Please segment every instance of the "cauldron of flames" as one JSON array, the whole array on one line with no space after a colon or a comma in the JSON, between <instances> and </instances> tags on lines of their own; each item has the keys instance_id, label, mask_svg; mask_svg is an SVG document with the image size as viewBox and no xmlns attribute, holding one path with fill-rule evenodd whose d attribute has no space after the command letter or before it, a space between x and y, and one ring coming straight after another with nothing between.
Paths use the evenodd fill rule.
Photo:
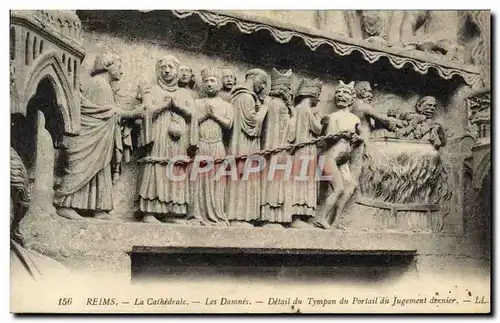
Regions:
<instances>
[{"instance_id":1,"label":"cauldron of flames","mask_svg":"<svg viewBox=\"0 0 500 323\"><path fill-rule=\"evenodd\" d=\"M365 144L363 160L363 167L355 203L347 211L345 220L355 227L360 225L374 229L391 229L399 231L426 231L439 232L443 226L443 221L449 210L449 205L452 191L449 184L450 163L443 156L429 141L388 138L373 138Z\"/></svg>"}]
</instances>

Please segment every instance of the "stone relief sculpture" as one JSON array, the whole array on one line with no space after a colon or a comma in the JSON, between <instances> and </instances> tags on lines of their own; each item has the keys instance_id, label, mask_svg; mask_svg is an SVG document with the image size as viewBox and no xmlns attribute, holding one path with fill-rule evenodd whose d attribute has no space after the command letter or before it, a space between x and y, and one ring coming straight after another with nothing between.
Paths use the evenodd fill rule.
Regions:
<instances>
[{"instance_id":1,"label":"stone relief sculpture","mask_svg":"<svg viewBox=\"0 0 500 323\"><path fill-rule=\"evenodd\" d=\"M386 45L388 44L387 39L388 26L390 21L391 16L391 12L380 10L360 10L360 17L361 29L363 38L370 42L377 42Z\"/></svg>"},{"instance_id":2,"label":"stone relief sculpture","mask_svg":"<svg viewBox=\"0 0 500 323\"><path fill-rule=\"evenodd\" d=\"M380 129L388 129L386 130L395 129L396 125L401 125L401 121L397 119L391 118L386 115L379 113L372 107L373 93L370 83L366 81L359 81L354 84L356 96L351 112L358 116L361 121L361 125L367 134Z\"/></svg>"},{"instance_id":3,"label":"stone relief sculpture","mask_svg":"<svg viewBox=\"0 0 500 323\"><path fill-rule=\"evenodd\" d=\"M231 92L234 86L236 85L237 81L236 75L234 71L228 68L224 68L221 72L221 73L222 88L218 95L225 101L229 102L231 99Z\"/></svg>"},{"instance_id":4,"label":"stone relief sculpture","mask_svg":"<svg viewBox=\"0 0 500 323\"><path fill-rule=\"evenodd\" d=\"M340 199L344 195L346 185L352 181L352 177L350 173L349 158L353 151L358 148L361 141L360 137L355 134L361 131L361 121L358 116L350 112L354 102L355 95L354 82L346 84L341 81L339 85L335 90L334 103L339 110L328 115L323 118L324 129L324 133L329 134L338 134L344 132L348 134L334 143L329 144L322 153L325 157L324 173L331 176L330 185L334 191L327 198L325 202L318 210L319 214L315 221L317 225L326 228L330 226L325 224L334 224L335 227L340 228L340 217L346 202Z\"/></svg>"},{"instance_id":5,"label":"stone relief sculpture","mask_svg":"<svg viewBox=\"0 0 500 323\"><path fill-rule=\"evenodd\" d=\"M458 16L456 12L433 12L424 10L416 11L355 10L345 11L345 23L350 31L349 33L352 38L363 39L370 43L374 43L382 46L404 48L410 50L415 50L427 52L441 56L445 56L452 60L463 62L465 58L465 47L457 41L457 32L445 27L450 27L450 20L457 20Z\"/></svg>"},{"instance_id":6,"label":"stone relief sculpture","mask_svg":"<svg viewBox=\"0 0 500 323\"><path fill-rule=\"evenodd\" d=\"M310 221L315 215L317 204L318 182L316 179L316 169L318 150L316 145L308 145L298 149L294 152L294 170L300 167L299 175L303 167L302 164L307 162L306 178L293 181L292 203L292 213L293 221L291 225L292 228L311 228ZM317 106L322 88L322 82L318 79L309 79L305 78L300 82L296 97L297 104L295 108L296 112L295 143L297 144L309 142L320 135L322 130L321 119ZM328 227L325 220L323 226ZM323 218L318 218L319 222Z\"/></svg>"},{"instance_id":7,"label":"stone relief sculpture","mask_svg":"<svg viewBox=\"0 0 500 323\"><path fill-rule=\"evenodd\" d=\"M318 13L315 31L314 12L294 13L299 19L294 21L253 18L248 12L209 10L133 11L107 12L79 10L70 15L40 11L11 11L11 106L12 132L11 153L11 277L15 284L45 276L45 267L60 281L66 270L37 251L60 260L92 283L110 275L126 285L132 280L152 286L149 274L165 282L193 283L191 277L219 277L230 291L235 277L260 276L296 284L322 280L333 287L359 279L370 289L378 279L403 283L414 278L463 265L471 277L488 278L482 265L490 258L489 249L475 242L489 231L490 210L466 209L468 184L484 194L490 184L490 92L469 96L470 121L478 126L476 139L458 129L466 120L464 98L486 79L477 65L489 71L489 12L473 13L463 22L469 38L459 41L467 44L472 65L444 61L448 59L461 60L460 46L453 37L455 23L442 24L444 14L426 11L399 12L358 10ZM290 304L279 295L263 295L253 293L213 302L227 307L252 304L254 308ZM158 309L169 312L175 306L203 306L202 296L151 294L146 305L169 305ZM96 57L90 78L79 87L87 61L102 44L113 44L130 60L131 76L123 74L120 56L106 50ZM325 273L319 260L334 255L358 273L345 275L345 268L334 268ZM285 65L290 60L302 71L252 69L238 75L252 62L262 66ZM384 85L379 97L368 81L337 81L336 77L353 73ZM74 295L61 293L51 304L62 311L78 302ZM269 164L274 158L281 167L292 161L291 177L281 176L279 169L269 181ZM328 311L314 294L314 301L300 305L300 311ZM99 305L129 304L122 294L99 300ZM333 191L324 203L318 196L321 179ZM231 68L195 68L203 61L231 64ZM393 299L406 307L416 305L411 294ZM46 198L56 206L58 217L39 205ZM401 108L383 113L376 99L383 96L388 106ZM428 294L442 303L457 296L444 290L447 295ZM316 75L323 80L302 78L293 96L296 75ZM279 263L282 268L261 267L260 257ZM180 61L172 56L156 59L169 52L187 53ZM204 42L186 41L185 36L203 34ZM319 100L333 95L335 110ZM305 261L310 268L298 269L290 260ZM445 121L457 137L447 138L443 125ZM226 254L245 253L233 261L223 261ZM172 246L181 257L171 264ZM146 24L126 24L140 16ZM155 63L155 74L141 75ZM136 207L143 217L134 224ZM489 196L474 202L486 205ZM127 223L104 223L117 218ZM48 194L36 194L44 185ZM346 228L349 232L322 230ZM29 140L36 143L24 149ZM187 226L170 228L167 224Z\"/></svg>"},{"instance_id":8,"label":"stone relief sculpture","mask_svg":"<svg viewBox=\"0 0 500 323\"><path fill-rule=\"evenodd\" d=\"M204 167L211 167L209 172L197 173L197 178L191 178L192 192L192 207L190 213L190 223L202 225L230 225L225 211L226 183L226 177L216 175L221 164L213 165L214 159L222 158L226 156L226 148L223 142L223 130L231 130L233 123L233 108L230 103L223 100L218 94L222 87L218 70L205 68L201 71L202 83L202 90L204 93L204 98L196 100L196 119L198 123L198 145L197 156L194 167L201 169Z\"/></svg>"},{"instance_id":9,"label":"stone relief sculpture","mask_svg":"<svg viewBox=\"0 0 500 323\"><path fill-rule=\"evenodd\" d=\"M179 76L178 85L180 88L184 88L190 90L192 94L194 99L196 99L200 96L195 88L196 84L195 79L195 75L191 67L186 65L180 65L179 70Z\"/></svg>"},{"instance_id":10,"label":"stone relief sculpture","mask_svg":"<svg viewBox=\"0 0 500 323\"><path fill-rule=\"evenodd\" d=\"M396 111L389 111L388 115L397 118L401 120L395 129L396 135L401 138L405 138L419 140L429 140L436 150L446 145L446 134L442 125L434 120L434 115L437 104L436 99L431 96L424 96L417 101L415 108L415 112L403 113Z\"/></svg>"},{"instance_id":11,"label":"stone relief sculpture","mask_svg":"<svg viewBox=\"0 0 500 323\"><path fill-rule=\"evenodd\" d=\"M402 120L403 126L396 129L396 137L401 139L392 141L390 146L379 140L375 139L371 140L364 159L363 170L360 181L360 196L356 202L361 205L357 210L369 214L377 211L380 219L386 219L380 225L387 228L397 228L405 230L420 230L437 232L441 230L445 216L449 213L449 205L452 193L452 189L449 182L449 163L440 152L440 148L446 144L446 137L442 126L433 120L436 101L434 97L427 96L418 100L416 107L416 112L402 113L391 111L387 114ZM391 180L381 180L385 178Z\"/></svg>"},{"instance_id":12,"label":"stone relief sculpture","mask_svg":"<svg viewBox=\"0 0 500 323\"><path fill-rule=\"evenodd\" d=\"M246 72L244 84L237 85L233 88L231 102L234 109L234 117L233 130L228 149L228 154L235 156L259 152L261 148L261 138L262 124L267 112L267 108L263 103L262 97L267 85L268 79L268 74L264 71L260 69L252 69ZM247 169L250 165L245 167L245 163L250 164L255 160L251 159L246 160L236 160L236 165L238 180L231 180L229 186L229 191L226 211L232 226L251 226L250 221L254 221L259 219L260 199L260 175L256 174L250 175L242 170Z\"/></svg>"},{"instance_id":13,"label":"stone relief sculpture","mask_svg":"<svg viewBox=\"0 0 500 323\"><path fill-rule=\"evenodd\" d=\"M96 57L92 73L88 83L83 85L81 108L81 124L82 130L79 136L73 137L68 137L68 146L63 153L67 156L67 162L60 185L55 193L54 204L58 208L57 213L61 216L75 220L83 219L77 211L90 211L95 219L110 219L109 211L113 210L113 200L112 196L113 186L112 181L113 173L120 169L116 166L121 163L123 151L122 135L120 125L120 118L140 118L144 114L141 106L134 110L126 110L117 106L110 82L119 81L123 73L120 57L110 51L105 51Z\"/></svg>"},{"instance_id":14,"label":"stone relief sculpture","mask_svg":"<svg viewBox=\"0 0 500 323\"><path fill-rule=\"evenodd\" d=\"M271 87L267 104L268 109L264 124L261 148L265 150L283 147L294 141L295 133L295 113L293 105L292 86L292 71L288 70L281 72L273 68L271 72ZM264 227L282 227L283 224L288 224L292 222L291 213L292 200L290 200L292 184L291 179L285 178L286 170L271 170L272 165L285 165L290 168L292 167L292 161L290 153L285 151L276 154L272 154L267 161L266 166L263 173L260 192L261 196L260 217Z\"/></svg>"},{"instance_id":15,"label":"stone relief sculpture","mask_svg":"<svg viewBox=\"0 0 500 323\"><path fill-rule=\"evenodd\" d=\"M422 11L405 11L400 27L399 40L399 44L407 49L428 52L439 55L446 56L451 59L463 62L465 57L465 47L457 42L457 32L452 30L448 33L446 26L449 26L449 19L458 19L457 12L434 12L420 10Z\"/></svg>"},{"instance_id":16,"label":"stone relief sculpture","mask_svg":"<svg viewBox=\"0 0 500 323\"><path fill-rule=\"evenodd\" d=\"M10 189L11 193L10 216L10 269L12 282L19 284L47 279L60 278L70 274L69 270L58 262L41 254L25 248L19 229L21 220L25 217L28 211L31 200L29 189L29 181L27 171L21 158L13 148L10 148Z\"/></svg>"},{"instance_id":17,"label":"stone relief sculpture","mask_svg":"<svg viewBox=\"0 0 500 323\"><path fill-rule=\"evenodd\" d=\"M163 222L177 223L185 223L190 200L189 179L186 173L186 163L181 161L169 168L168 162L180 156L187 156L188 150L194 139L195 127L192 127L192 118L195 103L189 90L178 87L180 62L174 56L168 56L158 60L156 67L156 74L157 82L148 88L142 100L147 109L147 116L144 120L142 132L145 132L147 156L141 159L141 177L139 181L139 210L144 213L143 221L149 223L158 223L160 218ZM176 178L184 176L184 181Z\"/></svg>"}]
</instances>

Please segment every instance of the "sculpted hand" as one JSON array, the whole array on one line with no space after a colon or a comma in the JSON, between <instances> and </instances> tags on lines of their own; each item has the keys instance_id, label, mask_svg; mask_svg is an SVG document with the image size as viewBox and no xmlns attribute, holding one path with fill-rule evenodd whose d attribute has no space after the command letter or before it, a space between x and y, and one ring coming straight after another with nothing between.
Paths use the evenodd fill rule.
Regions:
<instances>
[{"instance_id":1,"label":"sculpted hand","mask_svg":"<svg viewBox=\"0 0 500 323\"><path fill-rule=\"evenodd\" d=\"M206 106L207 112L208 115L213 117L214 115L214 107L210 104L209 104Z\"/></svg>"},{"instance_id":2,"label":"sculpted hand","mask_svg":"<svg viewBox=\"0 0 500 323\"><path fill-rule=\"evenodd\" d=\"M168 96L167 95L164 99L164 106L165 108L169 108L173 103L173 101L172 97Z\"/></svg>"}]
</instances>

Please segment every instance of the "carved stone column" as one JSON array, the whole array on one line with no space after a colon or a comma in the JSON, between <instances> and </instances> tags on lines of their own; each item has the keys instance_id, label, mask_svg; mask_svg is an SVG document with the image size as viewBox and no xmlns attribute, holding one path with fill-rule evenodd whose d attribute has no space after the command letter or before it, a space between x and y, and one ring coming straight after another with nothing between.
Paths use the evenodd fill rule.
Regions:
<instances>
[{"instance_id":1,"label":"carved stone column","mask_svg":"<svg viewBox=\"0 0 500 323\"><path fill-rule=\"evenodd\" d=\"M476 139L472 151L472 181L470 205L468 232L477 242L480 248L479 251L484 257L490 257L491 217L491 157L491 125L490 121L491 99L491 92L489 88L483 88L467 98L469 118L471 126L475 131Z\"/></svg>"},{"instance_id":2,"label":"carved stone column","mask_svg":"<svg viewBox=\"0 0 500 323\"><path fill-rule=\"evenodd\" d=\"M448 233L460 235L465 232L465 221L464 217L468 215L464 211L465 206L464 195L464 190L469 188L464 184L466 179L464 177L464 164L471 154L471 149L474 144L475 138L467 134L462 136L449 139L446 149L446 153L449 157L451 166L450 178L450 182L453 186L453 197L452 208L449 214L444 219L444 224L443 233Z\"/></svg>"},{"instance_id":3,"label":"carved stone column","mask_svg":"<svg viewBox=\"0 0 500 323\"><path fill-rule=\"evenodd\" d=\"M476 141L472 149L473 161L473 185L474 189L480 189L484 178L490 173L491 165L491 149L490 145L491 139L490 111L491 107L491 92L489 88L485 88L473 94L467 98L469 119L470 125L475 131Z\"/></svg>"},{"instance_id":4,"label":"carved stone column","mask_svg":"<svg viewBox=\"0 0 500 323\"><path fill-rule=\"evenodd\" d=\"M47 214L55 214L55 209L52 204L53 196L54 170L54 158L55 154L51 135L45 127L46 122L44 114L39 109L37 112L36 137L36 155L35 170L36 176L34 180L33 193L32 201L36 202Z\"/></svg>"}]
</instances>

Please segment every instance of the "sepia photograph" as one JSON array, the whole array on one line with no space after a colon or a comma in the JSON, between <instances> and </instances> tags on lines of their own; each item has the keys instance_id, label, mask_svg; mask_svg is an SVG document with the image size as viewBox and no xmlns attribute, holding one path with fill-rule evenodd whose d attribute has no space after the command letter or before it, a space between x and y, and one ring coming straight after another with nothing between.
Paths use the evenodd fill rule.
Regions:
<instances>
[{"instance_id":1,"label":"sepia photograph","mask_svg":"<svg viewBox=\"0 0 500 323\"><path fill-rule=\"evenodd\" d=\"M295 314L486 314L491 313L492 240L491 89L491 11L481 10L10 10L10 313L34 313Z\"/></svg>"}]
</instances>

